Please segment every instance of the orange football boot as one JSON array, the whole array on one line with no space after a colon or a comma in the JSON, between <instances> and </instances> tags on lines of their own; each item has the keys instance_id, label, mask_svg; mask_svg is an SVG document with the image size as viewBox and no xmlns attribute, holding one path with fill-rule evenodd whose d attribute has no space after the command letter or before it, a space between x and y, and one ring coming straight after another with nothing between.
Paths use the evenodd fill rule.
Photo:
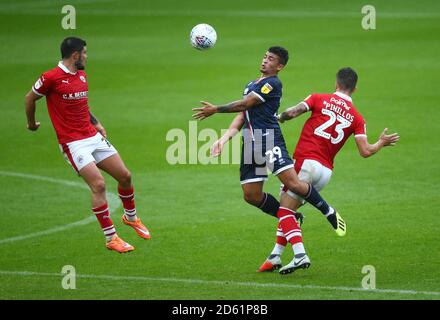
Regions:
<instances>
[{"instance_id":1,"label":"orange football boot","mask_svg":"<svg viewBox=\"0 0 440 320\"><path fill-rule=\"evenodd\" d=\"M126 218L125 214L123 214L122 219L123 223L127 225L132 227L141 238L145 239L149 239L152 237L151 236L147 228L142 223L140 218L137 218L136 221L130 221Z\"/></svg>"},{"instance_id":2,"label":"orange football boot","mask_svg":"<svg viewBox=\"0 0 440 320\"><path fill-rule=\"evenodd\" d=\"M260 267L257 271L258 272L272 272L272 271L280 269L282 267L281 260L278 255L272 259L266 259L265 261Z\"/></svg>"},{"instance_id":3,"label":"orange football boot","mask_svg":"<svg viewBox=\"0 0 440 320\"><path fill-rule=\"evenodd\" d=\"M106 243L106 245L107 249L112 250L114 250L120 253L125 253L134 250L134 247L131 245L127 243L117 236L115 236L112 240Z\"/></svg>"}]
</instances>

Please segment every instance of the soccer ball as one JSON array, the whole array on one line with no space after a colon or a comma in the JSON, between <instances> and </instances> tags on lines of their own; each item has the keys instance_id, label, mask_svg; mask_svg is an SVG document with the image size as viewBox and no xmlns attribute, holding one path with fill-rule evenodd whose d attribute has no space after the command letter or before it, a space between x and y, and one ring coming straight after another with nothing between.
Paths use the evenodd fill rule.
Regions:
<instances>
[{"instance_id":1,"label":"soccer ball","mask_svg":"<svg viewBox=\"0 0 440 320\"><path fill-rule=\"evenodd\" d=\"M217 35L215 29L211 26L207 24L197 24L191 31L190 35L190 39L191 45L195 48L199 50L205 50L211 48L215 45L217 39Z\"/></svg>"}]
</instances>

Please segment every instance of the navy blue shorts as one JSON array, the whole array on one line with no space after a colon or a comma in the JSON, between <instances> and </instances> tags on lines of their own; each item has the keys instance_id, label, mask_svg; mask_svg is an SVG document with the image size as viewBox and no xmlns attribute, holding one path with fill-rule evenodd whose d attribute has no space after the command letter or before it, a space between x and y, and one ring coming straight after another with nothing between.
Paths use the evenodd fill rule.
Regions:
<instances>
[{"instance_id":1,"label":"navy blue shorts","mask_svg":"<svg viewBox=\"0 0 440 320\"><path fill-rule=\"evenodd\" d=\"M290 168L294 168L294 163L287 150L283 136L279 133L274 132L274 130L267 130L259 136L253 136L250 138L244 137L242 147L240 171L240 180L241 184L244 184L263 181L267 180L269 171L276 175Z\"/></svg>"}]
</instances>

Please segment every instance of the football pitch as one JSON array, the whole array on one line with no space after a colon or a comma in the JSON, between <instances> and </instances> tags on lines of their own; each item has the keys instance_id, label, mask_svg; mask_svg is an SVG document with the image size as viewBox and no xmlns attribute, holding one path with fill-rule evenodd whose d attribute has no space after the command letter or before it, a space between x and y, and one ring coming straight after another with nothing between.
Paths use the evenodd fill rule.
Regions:
<instances>
[{"instance_id":1,"label":"football pitch","mask_svg":"<svg viewBox=\"0 0 440 320\"><path fill-rule=\"evenodd\" d=\"M228 1L68 1L76 10L76 30L66 30L61 27L63 1L8 1L0 0L0 86L1 90L0 159L0 299L314 299L440 299L440 167L439 163L440 75L440 2L436 1ZM374 143L385 126L402 137L397 147L384 149L369 159L360 158L352 137L337 156L332 179L322 194L345 218L348 230L345 237L339 239L321 214L309 205L302 208L304 214L303 239L312 263L311 268L285 276L276 273L256 273L257 269L271 251L275 240L276 220L244 202L239 181L239 164L189 164L190 135L192 108L198 106L200 100L223 103L240 99L245 85L259 76L259 67L264 51L273 44L288 48L291 56L289 63L279 76L284 83L280 112L314 92L333 92L336 72L341 67L352 66L359 74L358 89L352 100L366 119L370 144ZM144 241L121 222L122 208L117 197L117 184L105 174L112 217L119 235L137 249L125 255L106 250L100 226L91 212L89 191L63 159L43 99L38 102L36 119L42 123L38 132L27 131L23 97L43 71L53 68L59 60L59 44L70 34L87 40L88 57L89 107L106 128L109 139L116 147L133 175L138 213L152 233L152 240ZM194 25L204 22L214 26L218 35L217 46L207 51L197 51L189 44L189 32ZM182 129L186 137L186 164L170 164L165 155L173 143L165 138L172 129ZM290 153L294 148L307 115L281 125ZM220 114L197 124L197 131L226 129L233 117ZM376 29L364 30L362 7L368 4L376 9ZM76 272L76 289L63 289L63 266L73 266ZM278 196L279 181L271 176L264 188L268 192ZM375 279L375 289L364 289L362 284L369 275ZM292 254L289 245L283 257L283 263L291 262ZM198 149L207 143L199 136Z\"/></svg>"}]
</instances>

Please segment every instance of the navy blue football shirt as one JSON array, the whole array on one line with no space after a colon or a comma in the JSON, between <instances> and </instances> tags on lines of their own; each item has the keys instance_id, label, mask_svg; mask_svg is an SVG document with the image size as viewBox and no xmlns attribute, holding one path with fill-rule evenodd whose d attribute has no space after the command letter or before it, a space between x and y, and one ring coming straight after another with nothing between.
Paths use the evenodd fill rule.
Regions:
<instances>
[{"instance_id":1,"label":"navy blue football shirt","mask_svg":"<svg viewBox=\"0 0 440 320\"><path fill-rule=\"evenodd\" d=\"M245 119L245 123L244 128L250 129L253 132L256 128L264 131L267 129L273 129L277 132L281 132L278 121L276 116L280 105L280 100L282 96L282 84L277 76L271 76L266 78L261 78L253 81L248 84L245 89L243 95L254 94L258 96L262 103L249 109L244 111Z\"/></svg>"}]
</instances>

